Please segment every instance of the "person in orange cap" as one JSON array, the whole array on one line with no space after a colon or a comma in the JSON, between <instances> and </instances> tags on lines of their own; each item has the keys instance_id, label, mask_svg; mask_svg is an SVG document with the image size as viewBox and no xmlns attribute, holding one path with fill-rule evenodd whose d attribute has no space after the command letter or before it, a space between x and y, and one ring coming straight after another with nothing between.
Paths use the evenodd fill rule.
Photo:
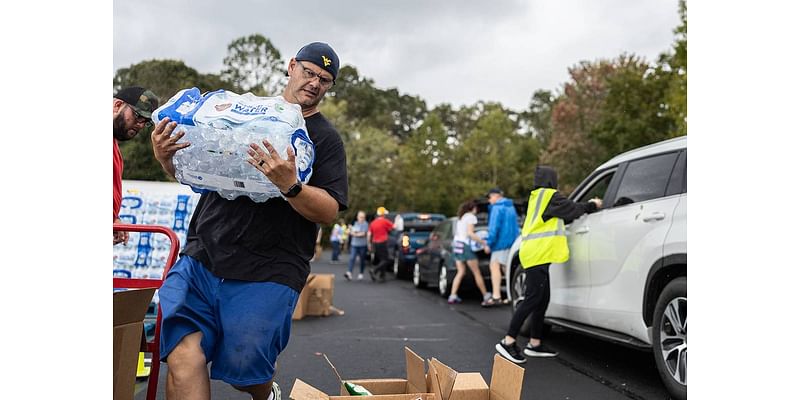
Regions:
<instances>
[{"instance_id":1,"label":"person in orange cap","mask_svg":"<svg viewBox=\"0 0 800 400\"><path fill-rule=\"evenodd\" d=\"M369 251L374 253L375 259L372 263L376 265L368 270L373 281L385 282L385 277L386 271L391 262L388 252L388 244L389 234L394 228L394 224L385 217L389 210L382 206L376 210L377 217L369 224L368 233L368 243Z\"/></svg>"}]
</instances>

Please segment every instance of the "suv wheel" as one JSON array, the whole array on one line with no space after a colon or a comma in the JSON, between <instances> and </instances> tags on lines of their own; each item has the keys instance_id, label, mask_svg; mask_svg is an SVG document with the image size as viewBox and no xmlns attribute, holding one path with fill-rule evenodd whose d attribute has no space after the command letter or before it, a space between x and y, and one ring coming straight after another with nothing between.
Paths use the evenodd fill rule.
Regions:
<instances>
[{"instance_id":1,"label":"suv wheel","mask_svg":"<svg viewBox=\"0 0 800 400\"><path fill-rule=\"evenodd\" d=\"M672 396L679 399L686 399L687 382L686 378L687 358L687 300L686 277L681 277L673 280L666 286L660 295L656 304L653 325L653 351L660 376L665 385Z\"/></svg>"},{"instance_id":2,"label":"suv wheel","mask_svg":"<svg viewBox=\"0 0 800 400\"><path fill-rule=\"evenodd\" d=\"M452 286L452 279L449 275L446 265L441 265L440 268L438 287L439 289L439 294L444 297L448 297L450 293L450 290Z\"/></svg>"},{"instance_id":3,"label":"suv wheel","mask_svg":"<svg viewBox=\"0 0 800 400\"><path fill-rule=\"evenodd\" d=\"M511 283L512 286L509 294L511 299L512 313L515 312L518 307L525 297L525 275L524 270L521 266L517 266L517 268L515 268Z\"/></svg>"},{"instance_id":4,"label":"suv wheel","mask_svg":"<svg viewBox=\"0 0 800 400\"><path fill-rule=\"evenodd\" d=\"M413 283L416 288L424 288L428 285L422 280L420 267L418 262L414 264L413 277L412 279Z\"/></svg>"}]
</instances>

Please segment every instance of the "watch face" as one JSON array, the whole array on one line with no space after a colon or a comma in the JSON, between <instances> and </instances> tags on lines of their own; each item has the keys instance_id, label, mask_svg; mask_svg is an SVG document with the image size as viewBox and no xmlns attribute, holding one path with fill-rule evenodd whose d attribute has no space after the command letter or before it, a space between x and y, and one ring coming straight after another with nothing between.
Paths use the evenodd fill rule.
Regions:
<instances>
[{"instance_id":1,"label":"watch face","mask_svg":"<svg viewBox=\"0 0 800 400\"><path fill-rule=\"evenodd\" d=\"M286 197L295 197L302 189L302 185L299 181L289 188L287 192L283 194Z\"/></svg>"}]
</instances>

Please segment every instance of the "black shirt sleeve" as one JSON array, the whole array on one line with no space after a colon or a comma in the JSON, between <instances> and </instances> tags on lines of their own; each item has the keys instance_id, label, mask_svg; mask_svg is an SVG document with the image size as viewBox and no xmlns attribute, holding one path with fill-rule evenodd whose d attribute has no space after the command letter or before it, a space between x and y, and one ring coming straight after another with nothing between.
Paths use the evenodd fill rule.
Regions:
<instances>
[{"instance_id":1,"label":"black shirt sleeve","mask_svg":"<svg viewBox=\"0 0 800 400\"><path fill-rule=\"evenodd\" d=\"M307 128L311 139L315 146L315 160L313 164L313 172L308 184L325 190L337 201L340 211L346 210L348 206L348 180L346 166L346 155L343 142L337 131L319 112L318 113L306 119Z\"/></svg>"},{"instance_id":2,"label":"black shirt sleeve","mask_svg":"<svg viewBox=\"0 0 800 400\"><path fill-rule=\"evenodd\" d=\"M596 212L597 208L594 202L575 202L565 197L558 192L555 192L550 201L542 216L543 220L546 221L553 217L564 219L565 224L569 224L574 220L586 213L591 213Z\"/></svg>"}]
</instances>

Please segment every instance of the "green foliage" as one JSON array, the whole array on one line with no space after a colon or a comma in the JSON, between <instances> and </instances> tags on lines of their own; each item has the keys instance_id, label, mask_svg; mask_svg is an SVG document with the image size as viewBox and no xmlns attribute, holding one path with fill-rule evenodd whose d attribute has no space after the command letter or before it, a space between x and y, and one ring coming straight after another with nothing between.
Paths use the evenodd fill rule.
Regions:
<instances>
[{"instance_id":1,"label":"green foliage","mask_svg":"<svg viewBox=\"0 0 800 400\"><path fill-rule=\"evenodd\" d=\"M681 24L674 31L676 38L671 51L661 55L660 59L659 72L666 75L669 83L665 96L665 113L674 120L675 127L669 136L674 137L687 135L687 88L688 80L687 73L688 69L687 50L687 13L685 0L679 0L679 14L681 18Z\"/></svg>"},{"instance_id":2,"label":"green foliage","mask_svg":"<svg viewBox=\"0 0 800 400\"><path fill-rule=\"evenodd\" d=\"M474 128L461 137L461 144L456 151L455 162L459 171L458 181L460 192L465 194L464 199L478 197L494 186L502 187L509 197L519 196L523 191L525 172L533 170L533 165L520 163L522 159L529 159L531 155L523 154L532 140L517 133L517 123L512 120L509 112L496 103L482 104L483 110Z\"/></svg>"},{"instance_id":3,"label":"green foliage","mask_svg":"<svg viewBox=\"0 0 800 400\"><path fill-rule=\"evenodd\" d=\"M233 91L242 91L238 86L226 82L216 75L212 74L200 74L194 69L185 65L183 61L175 60L148 60L118 70L113 81L115 91L125 86L138 85L152 90L160 99L162 103L169 99L180 90L197 86L202 92L220 89L225 89Z\"/></svg>"},{"instance_id":4,"label":"green foliage","mask_svg":"<svg viewBox=\"0 0 800 400\"><path fill-rule=\"evenodd\" d=\"M400 95L397 89L393 88L384 90L374 87L374 81L368 78L360 77L356 68L345 64L339 71L336 83L329 91L329 96L337 101L346 101L348 105L347 112L348 119L367 122L375 128L387 131L403 141L421 122L427 113L427 107L424 101L417 96Z\"/></svg>"},{"instance_id":5,"label":"green foliage","mask_svg":"<svg viewBox=\"0 0 800 400\"><path fill-rule=\"evenodd\" d=\"M552 133L552 127L551 122L553 106L556 99L552 92L548 90L538 90L533 93L528 109L520 114L520 118L527 135L537 139L542 147L547 147Z\"/></svg>"},{"instance_id":6,"label":"green foliage","mask_svg":"<svg viewBox=\"0 0 800 400\"><path fill-rule=\"evenodd\" d=\"M267 38L260 34L254 34L249 36L236 39L228 45L227 55L224 59L225 68L221 75L224 80L235 84L241 88L243 92L251 92L258 96L276 96L280 94L286 82L285 71L282 67L283 63L280 53Z\"/></svg>"},{"instance_id":7,"label":"green foliage","mask_svg":"<svg viewBox=\"0 0 800 400\"><path fill-rule=\"evenodd\" d=\"M605 76L605 97L600 108L599 117L587 133L605 150L599 160L606 160L621 152L665 139L675 130L674 119L666 115L664 104L666 91L670 83L669 76L656 71L642 59L634 56L622 55L613 63L615 71Z\"/></svg>"},{"instance_id":8,"label":"green foliage","mask_svg":"<svg viewBox=\"0 0 800 400\"><path fill-rule=\"evenodd\" d=\"M420 127L414 130L400 148L397 163L397 167L394 171L395 179L395 184L393 188L396 207L402 210L413 210L425 212L437 212L452 213L458 204L453 202L459 200L448 195L454 191L449 183L454 181L457 169L453 164L453 149L448 143L448 137L442 123L435 114L429 114Z\"/></svg>"}]
</instances>

